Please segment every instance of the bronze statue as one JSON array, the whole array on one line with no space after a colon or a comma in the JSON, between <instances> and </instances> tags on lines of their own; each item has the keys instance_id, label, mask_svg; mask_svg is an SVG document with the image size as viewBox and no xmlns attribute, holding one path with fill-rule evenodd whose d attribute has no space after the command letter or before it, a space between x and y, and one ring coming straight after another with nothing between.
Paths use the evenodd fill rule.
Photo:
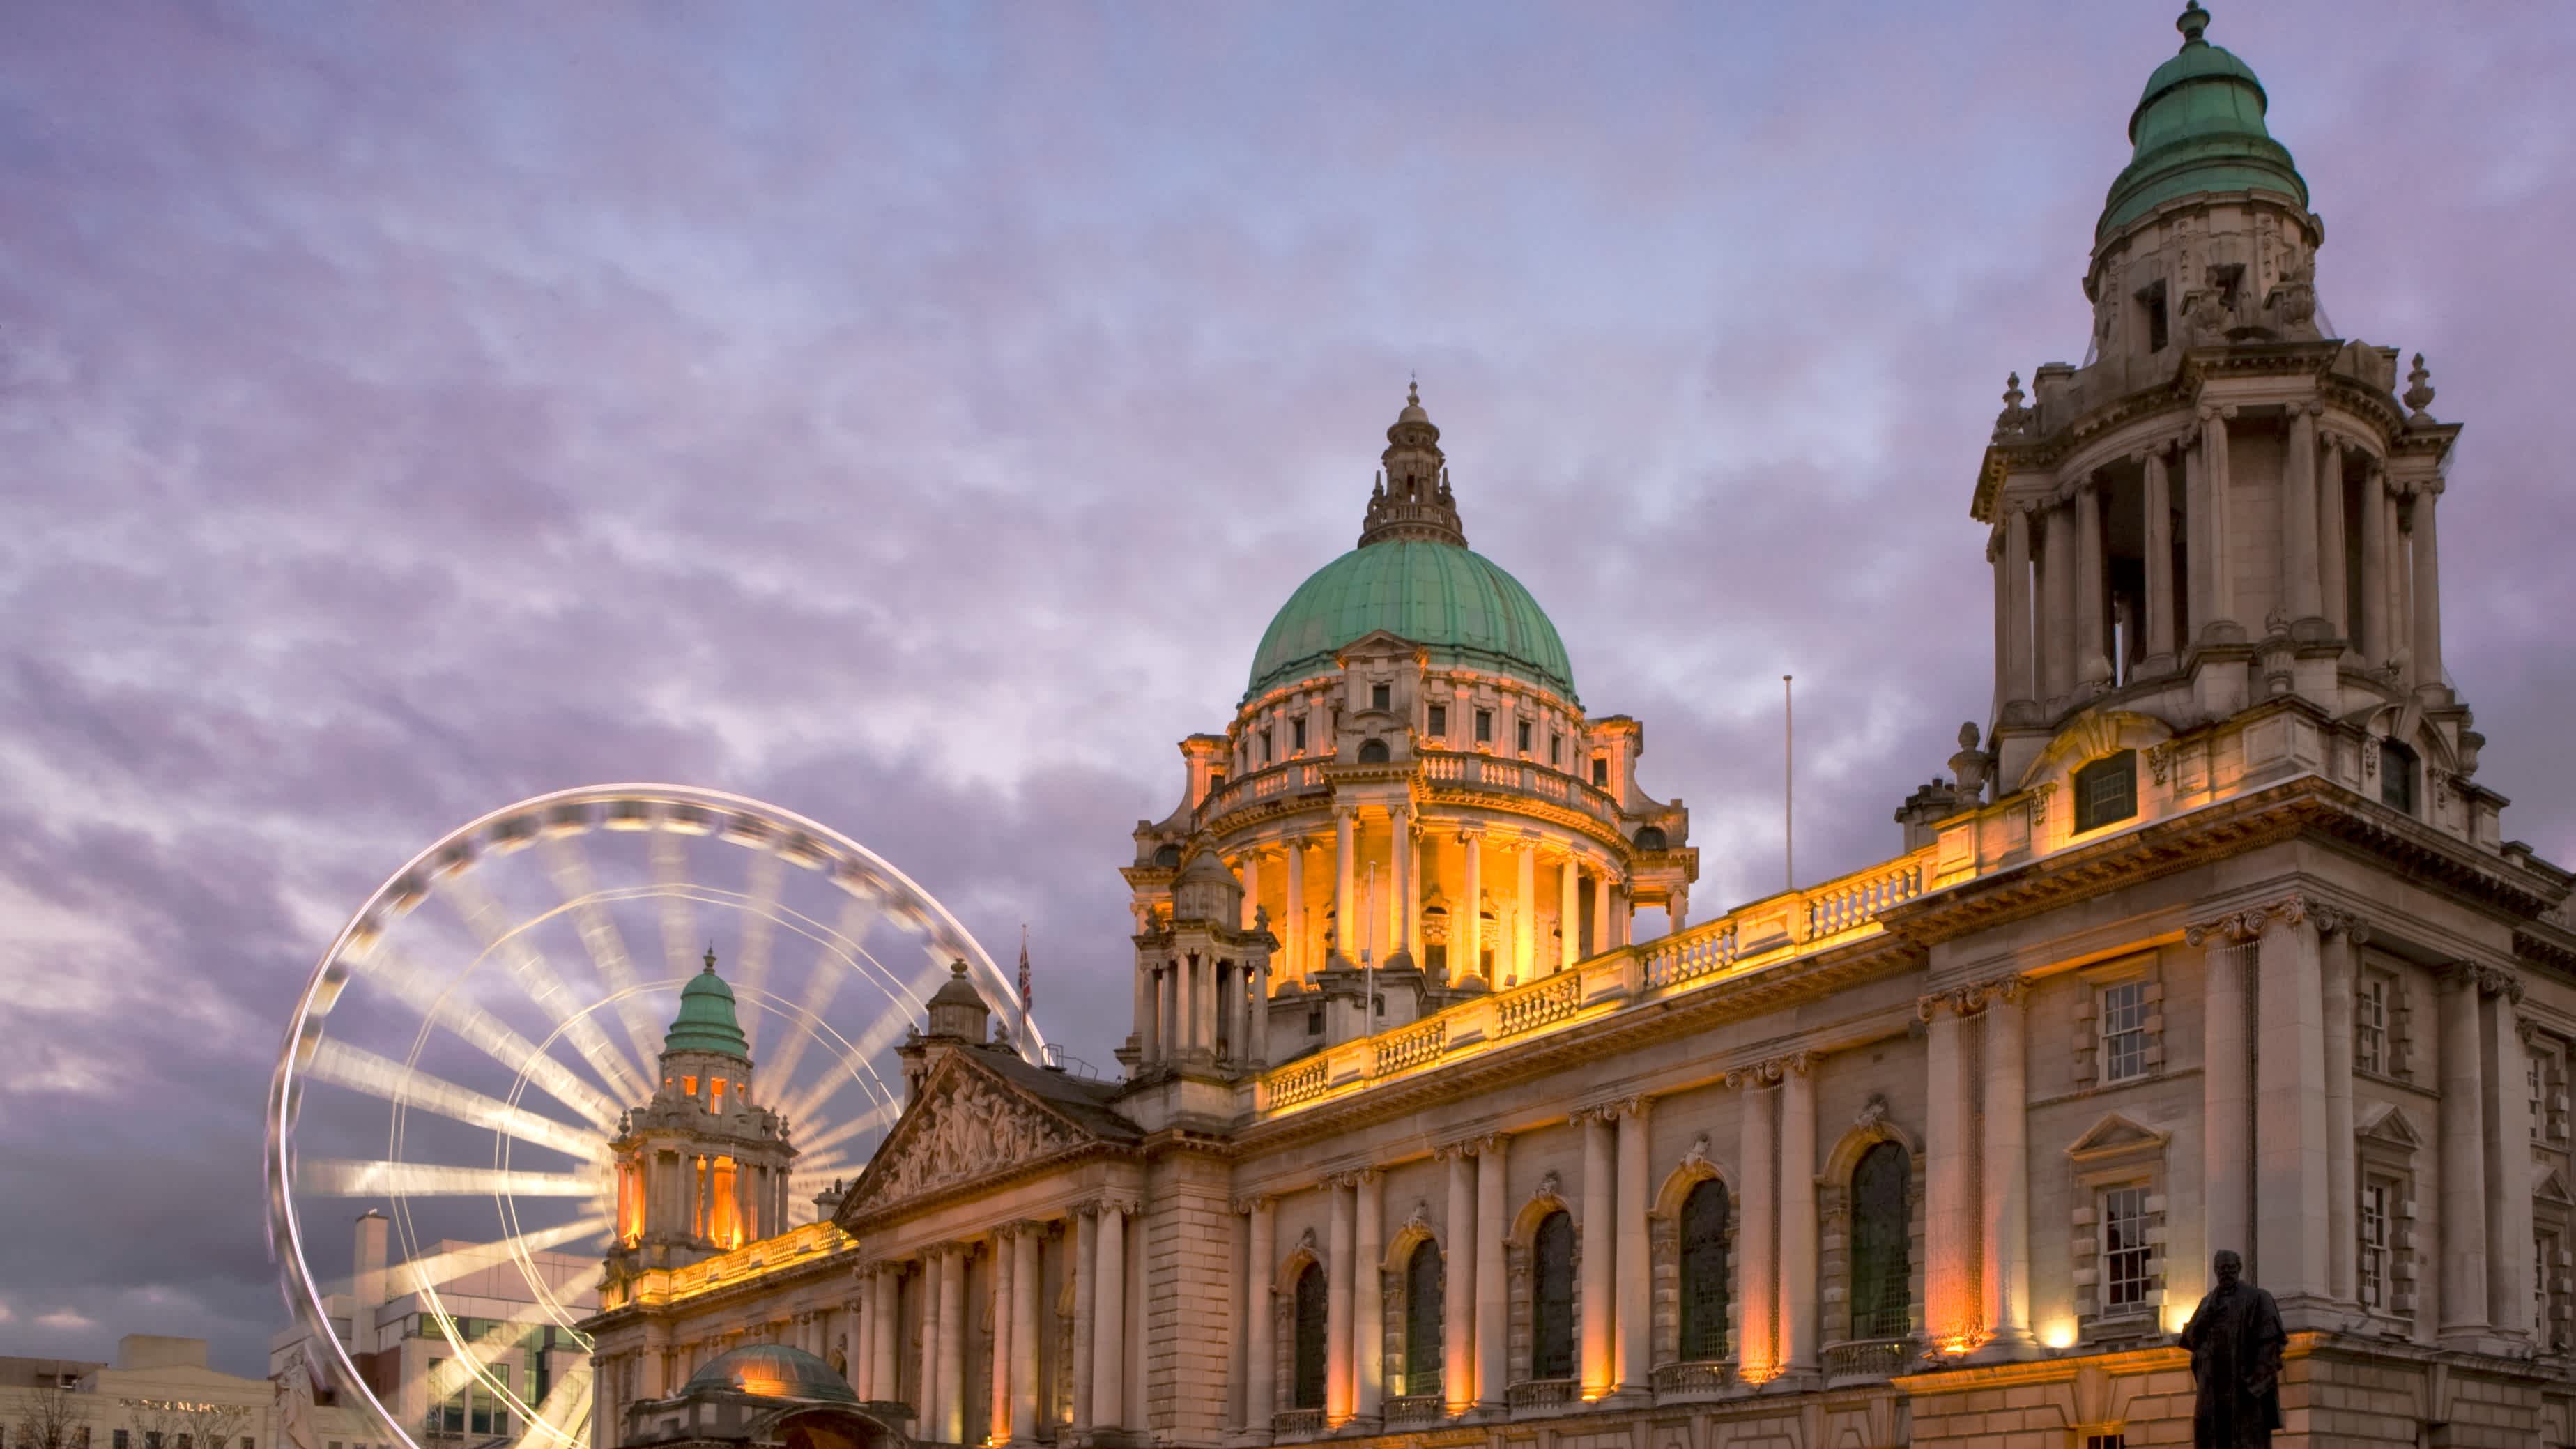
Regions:
<instances>
[{"instance_id":1,"label":"bronze statue","mask_svg":"<svg viewBox=\"0 0 2576 1449\"><path fill-rule=\"evenodd\" d=\"M2286 1338L2276 1303L2268 1292L2241 1281L2242 1259L2233 1250L2221 1250L2212 1260L2217 1286L2203 1298L2180 1336L2181 1346L2190 1351L2197 1390L2194 1418L2194 1449L2267 1449L2273 1432L2282 1426L2278 1387Z\"/></svg>"}]
</instances>

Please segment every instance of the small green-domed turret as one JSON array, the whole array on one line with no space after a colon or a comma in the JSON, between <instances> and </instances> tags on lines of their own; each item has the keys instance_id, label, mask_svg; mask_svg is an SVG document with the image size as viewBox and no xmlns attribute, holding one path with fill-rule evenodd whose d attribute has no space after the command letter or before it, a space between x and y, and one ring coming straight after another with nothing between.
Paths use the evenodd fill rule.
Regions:
<instances>
[{"instance_id":1,"label":"small green-domed turret","mask_svg":"<svg viewBox=\"0 0 2576 1449\"><path fill-rule=\"evenodd\" d=\"M2177 197L2210 192L2266 190L2290 196L2305 208L2309 194L2288 150L2268 135L2265 118L2269 101L2257 76L2241 59L2203 38L2211 16L2192 0L2176 23L2185 38L2179 53L2152 73L2128 127L2134 157L2110 188L2097 229L2097 240Z\"/></svg>"},{"instance_id":2,"label":"small green-domed turret","mask_svg":"<svg viewBox=\"0 0 2576 1449\"><path fill-rule=\"evenodd\" d=\"M705 957L705 969L682 989L680 1009L667 1034L664 1052L697 1051L718 1053L749 1062L748 1042L739 1024L733 991L715 971L715 957L711 947Z\"/></svg>"}]
</instances>

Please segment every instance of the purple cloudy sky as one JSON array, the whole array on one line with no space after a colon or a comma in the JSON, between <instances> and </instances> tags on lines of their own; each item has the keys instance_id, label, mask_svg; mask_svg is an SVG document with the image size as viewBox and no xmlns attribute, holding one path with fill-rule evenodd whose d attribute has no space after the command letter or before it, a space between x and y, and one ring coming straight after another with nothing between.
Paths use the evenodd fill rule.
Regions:
<instances>
[{"instance_id":1,"label":"purple cloudy sky","mask_svg":"<svg viewBox=\"0 0 2576 1449\"><path fill-rule=\"evenodd\" d=\"M0 1350L103 1353L119 1331L207 1333L223 1366L253 1372L278 1309L258 1231L256 1111L281 1020L315 951L386 870L452 825L513 798L592 780L670 777L772 798L866 839L945 898L999 955L1031 923L1051 1031L1097 1061L1124 1020L1126 831L1175 801L1177 737L1224 724L1266 616L1304 574L1347 547L1408 368L1444 429L1471 538L1530 585L1564 630L1588 706L1646 720L1648 786L1693 804L1707 912L1775 883L1778 674L1801 677L1801 860L1819 876L1894 850L1890 810L1988 701L1987 571L1966 500L2005 373L2084 350L2081 270L2140 82L2174 46L2170 0L2124 5L855 7L28 3L0 10L0 1008L9 1085L0 1114ZM2338 328L2431 356L2442 418L2468 421L2443 522L2450 665L2492 743L2482 779L2518 800L2507 831L2576 859L2576 778L2566 759L2576 495L2566 476L2567 236L2576 223L2576 8L2234 2L2212 32L2258 67L2328 228L2319 289Z\"/></svg>"}]
</instances>

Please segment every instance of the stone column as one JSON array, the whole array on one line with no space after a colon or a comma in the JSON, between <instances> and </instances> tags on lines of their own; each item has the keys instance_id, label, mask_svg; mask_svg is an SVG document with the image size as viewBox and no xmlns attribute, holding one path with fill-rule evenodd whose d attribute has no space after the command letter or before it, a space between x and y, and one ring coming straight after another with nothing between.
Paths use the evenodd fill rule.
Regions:
<instances>
[{"instance_id":1,"label":"stone column","mask_svg":"<svg viewBox=\"0 0 2576 1449\"><path fill-rule=\"evenodd\" d=\"M2359 633L2365 666L2375 669L2383 665L2393 652L2389 633L2387 572L2391 553L2390 506L2383 477L2376 462L2366 462L2362 487L2361 525L2362 529Z\"/></svg>"},{"instance_id":2,"label":"stone column","mask_svg":"<svg viewBox=\"0 0 2576 1449\"><path fill-rule=\"evenodd\" d=\"M2202 408L2202 468L2209 507L2208 529L2204 535L2210 546L2210 605L2204 637L2214 628L2229 639L2242 638L2242 629L2237 621L2230 530L2230 464L2227 419L2234 411L2233 407L2213 406Z\"/></svg>"},{"instance_id":3,"label":"stone column","mask_svg":"<svg viewBox=\"0 0 2576 1449\"><path fill-rule=\"evenodd\" d=\"M2275 906L2259 943L2256 1219L2258 1257L2248 1270L2294 1312L2300 1299L2313 1303L2327 1295L2327 1163L2323 1000L2317 927L2301 897L2291 897Z\"/></svg>"},{"instance_id":4,"label":"stone column","mask_svg":"<svg viewBox=\"0 0 2576 1449\"><path fill-rule=\"evenodd\" d=\"M1178 1058L1194 1055L1201 1049L1200 992L1198 985L1200 962L1196 952L1173 958L1171 969L1174 975L1173 1001L1173 1057Z\"/></svg>"},{"instance_id":5,"label":"stone column","mask_svg":"<svg viewBox=\"0 0 2576 1449\"><path fill-rule=\"evenodd\" d=\"M1578 859L1570 853L1562 858L1559 867L1559 886L1558 921L1560 938L1559 969L1572 969L1580 959L1580 874Z\"/></svg>"},{"instance_id":6,"label":"stone column","mask_svg":"<svg viewBox=\"0 0 2576 1449\"><path fill-rule=\"evenodd\" d=\"M1781 1288L1777 1342L1787 1373L1810 1376L1818 1371L1820 1333L1815 1101L1812 1074L1819 1058L1814 1053L1796 1053L1783 1062L1778 1149L1781 1204L1778 1229Z\"/></svg>"},{"instance_id":7,"label":"stone column","mask_svg":"<svg viewBox=\"0 0 2576 1449\"><path fill-rule=\"evenodd\" d=\"M2104 615L2106 596L2099 475L2094 473L2079 480L2075 488L2075 522L2077 561L2075 626L2077 633L2076 659L2080 683L2090 686L2105 687L2114 679Z\"/></svg>"},{"instance_id":8,"label":"stone column","mask_svg":"<svg viewBox=\"0 0 2576 1449\"><path fill-rule=\"evenodd\" d=\"M2173 572L2172 517L2169 470L2165 448L2159 444L2146 452L2144 460L2145 613L2145 654L2150 661L2164 661L2160 667L2170 667L2176 651L2176 603Z\"/></svg>"},{"instance_id":9,"label":"stone column","mask_svg":"<svg viewBox=\"0 0 2576 1449\"><path fill-rule=\"evenodd\" d=\"M1963 1014L1969 1007L1965 997L1927 997L1918 1007L1928 1024L1925 1217L1926 1264L1925 1269L1926 1331L1935 1346L1950 1348L1970 1343L1979 1321L1977 1190L1973 1145L1975 1088L1969 1073L1969 1047Z\"/></svg>"},{"instance_id":10,"label":"stone column","mask_svg":"<svg viewBox=\"0 0 2576 1449\"><path fill-rule=\"evenodd\" d=\"M848 1306L849 1337L848 1378L853 1391L863 1403L876 1398L874 1374L874 1340L878 1325L874 1293L875 1270L872 1265L859 1268L854 1275L858 1290Z\"/></svg>"},{"instance_id":11,"label":"stone column","mask_svg":"<svg viewBox=\"0 0 2576 1449\"><path fill-rule=\"evenodd\" d=\"M1611 884L1609 868L1605 865L1593 878L1593 938L1590 949L1592 954L1599 955L1615 945L1611 928Z\"/></svg>"},{"instance_id":12,"label":"stone column","mask_svg":"<svg viewBox=\"0 0 2576 1449\"><path fill-rule=\"evenodd\" d=\"M994 1234L990 1280L992 1339L987 1438L1000 1443L1024 1435L1028 1426L1013 1416L1013 1377L1018 1346L1013 1334L1016 1326L1016 1243L1021 1234L1016 1226L1007 1224Z\"/></svg>"},{"instance_id":13,"label":"stone column","mask_svg":"<svg viewBox=\"0 0 2576 1449\"><path fill-rule=\"evenodd\" d=\"M1260 850L1247 848L1242 858L1241 875L1243 893L1238 930L1248 932L1255 929L1260 907L1259 894L1260 887L1259 872Z\"/></svg>"},{"instance_id":14,"label":"stone column","mask_svg":"<svg viewBox=\"0 0 2576 1449\"><path fill-rule=\"evenodd\" d=\"M1478 1408L1499 1411L1504 1405L1507 1376L1507 1300L1505 1284L1505 1239L1508 1221L1506 1195L1507 1139L1499 1134L1485 1138L1476 1145L1477 1219L1475 1247L1476 1309L1476 1395Z\"/></svg>"},{"instance_id":15,"label":"stone column","mask_svg":"<svg viewBox=\"0 0 2576 1449\"><path fill-rule=\"evenodd\" d=\"M1345 1174L1327 1178L1323 1190L1328 1194L1326 1380L1324 1417L1327 1428L1338 1428L1351 1418L1353 1399L1352 1303L1355 1247L1354 1200L1351 1176Z\"/></svg>"},{"instance_id":16,"label":"stone column","mask_svg":"<svg viewBox=\"0 0 2576 1449\"><path fill-rule=\"evenodd\" d=\"M2445 970L2439 989L2439 1173L2441 1241L2440 1330L2445 1335L2481 1336L2490 1324L2486 1198L2488 1187L2482 1102L2483 1074L2479 1035L2479 991L2476 968L2463 961Z\"/></svg>"},{"instance_id":17,"label":"stone column","mask_svg":"<svg viewBox=\"0 0 2576 1449\"><path fill-rule=\"evenodd\" d=\"M1175 958L1167 960L1157 967L1158 1032L1163 1056L1166 1060L1178 1059L1187 1049L1180 1022L1180 962Z\"/></svg>"},{"instance_id":18,"label":"stone column","mask_svg":"<svg viewBox=\"0 0 2576 1449\"><path fill-rule=\"evenodd\" d=\"M1290 979L1302 982L1309 973L1307 936L1305 864L1306 842L1301 839L1291 839L1287 845L1287 899L1284 912L1286 939L1284 948L1285 968Z\"/></svg>"},{"instance_id":19,"label":"stone column","mask_svg":"<svg viewBox=\"0 0 2576 1449\"><path fill-rule=\"evenodd\" d=\"M2000 720L2007 698L2007 680L2010 651L2008 617L2010 591L2007 580L2002 525L1991 528L1986 553L1992 571L1995 680L1989 718Z\"/></svg>"},{"instance_id":20,"label":"stone column","mask_svg":"<svg viewBox=\"0 0 2576 1449\"><path fill-rule=\"evenodd\" d=\"M2408 598L2410 571L2404 502L2392 484L2385 503L2388 514L2386 537L2389 553L2381 576L2387 593L2386 609L2391 656L2405 666L2400 676L2410 689L2418 676L2413 672L2412 639L2412 611Z\"/></svg>"},{"instance_id":21,"label":"stone column","mask_svg":"<svg viewBox=\"0 0 2576 1449\"><path fill-rule=\"evenodd\" d=\"M1425 858L1432 848L1414 816L1407 810L1407 831L1401 838L1402 848L1408 864L1408 887L1405 895L1406 939L1416 958L1417 965L1427 967L1427 946L1422 927L1423 881L1431 874Z\"/></svg>"},{"instance_id":22,"label":"stone column","mask_svg":"<svg viewBox=\"0 0 2576 1449\"><path fill-rule=\"evenodd\" d=\"M2528 1335L2534 1326L2532 1285L2534 1225L2528 1062L2515 1006L2523 994L2519 981L2500 968L2480 971L2479 1033L2486 1066L2483 1089L2484 1151L2493 1179L2486 1197L2488 1320L2505 1335Z\"/></svg>"},{"instance_id":23,"label":"stone column","mask_svg":"<svg viewBox=\"0 0 2576 1449\"><path fill-rule=\"evenodd\" d=\"M1778 1292L1777 1241L1776 1140L1772 1112L1774 1094L1766 1090L1767 1070L1761 1066L1727 1073L1726 1083L1738 1091L1741 1116L1739 1157L1741 1177L1737 1235L1739 1331L1737 1359L1741 1374L1752 1382L1764 1382L1775 1374L1781 1360L1773 1328Z\"/></svg>"},{"instance_id":24,"label":"stone column","mask_svg":"<svg viewBox=\"0 0 2576 1449\"><path fill-rule=\"evenodd\" d=\"M940 1325L940 1295L942 1248L932 1247L923 1253L917 1295L920 1300L921 1326L915 1392L920 1437L934 1440L940 1437L939 1360L942 1337Z\"/></svg>"},{"instance_id":25,"label":"stone column","mask_svg":"<svg viewBox=\"0 0 2576 1449\"><path fill-rule=\"evenodd\" d=\"M1383 1236L1381 1178L1373 1169L1352 1174L1355 1225L1351 1302L1354 1397L1351 1413L1364 1426L1375 1426L1382 1418L1385 1381L1384 1377Z\"/></svg>"},{"instance_id":26,"label":"stone column","mask_svg":"<svg viewBox=\"0 0 2576 1449\"><path fill-rule=\"evenodd\" d=\"M1608 1108L1598 1108L1578 1114L1584 1141L1584 1164L1581 1185L1581 1214L1577 1225L1580 1247L1580 1372L1583 1397L1589 1402L1610 1393L1617 1379L1613 1337L1615 1278L1614 1182L1613 1173L1614 1119Z\"/></svg>"},{"instance_id":27,"label":"stone column","mask_svg":"<svg viewBox=\"0 0 2576 1449\"><path fill-rule=\"evenodd\" d=\"M2357 1208L2359 1184L2355 1160L2353 1051L2357 948L2366 937L2365 925L2348 913L2320 910L2314 913L2321 933L2322 1000L2324 1020L2325 1126L2327 1153L2327 1291L2336 1305L2357 1306Z\"/></svg>"},{"instance_id":28,"label":"stone column","mask_svg":"<svg viewBox=\"0 0 2576 1449\"><path fill-rule=\"evenodd\" d=\"M1140 955L1136 968L1136 993L1135 1016L1140 1062L1150 1064L1161 1059L1161 991L1160 968Z\"/></svg>"},{"instance_id":29,"label":"stone column","mask_svg":"<svg viewBox=\"0 0 2576 1449\"><path fill-rule=\"evenodd\" d=\"M1526 983L1537 975L1535 943L1536 844L1525 838L1515 843L1514 853L1516 867L1515 896L1513 910L1514 929L1511 974L1513 980Z\"/></svg>"},{"instance_id":30,"label":"stone column","mask_svg":"<svg viewBox=\"0 0 2576 1449\"><path fill-rule=\"evenodd\" d=\"M937 1438L950 1444L963 1441L966 1360L965 1252L961 1245L950 1245L942 1251L939 1266L940 1333L937 1344L938 1394Z\"/></svg>"},{"instance_id":31,"label":"stone column","mask_svg":"<svg viewBox=\"0 0 2576 1449\"><path fill-rule=\"evenodd\" d=\"M1443 1320L1443 1392L1447 1410L1453 1415L1466 1412L1475 1406L1473 1339L1475 1304L1475 1239L1474 1168L1469 1147L1462 1143L1443 1149L1447 1162L1446 1232L1443 1244L1445 1297Z\"/></svg>"},{"instance_id":32,"label":"stone column","mask_svg":"<svg viewBox=\"0 0 2576 1449\"><path fill-rule=\"evenodd\" d=\"M2327 433L2323 436L2317 491L2321 599L2324 616L2333 637L2349 640L2350 621L2344 484L2343 439L2339 434Z\"/></svg>"},{"instance_id":33,"label":"stone column","mask_svg":"<svg viewBox=\"0 0 2576 1449\"><path fill-rule=\"evenodd\" d=\"M2232 916L2186 929L2186 944L2202 947L2204 985L2202 1134L2205 1236L2199 1269L2219 1250L2233 1250L2250 1260L2252 1242L2250 1133L2252 1105L2248 983L2241 943L2249 930L2259 929L2260 915Z\"/></svg>"},{"instance_id":34,"label":"stone column","mask_svg":"<svg viewBox=\"0 0 2576 1449\"><path fill-rule=\"evenodd\" d=\"M2290 405L2280 519L2283 539L2281 585L2284 611L2292 622L2324 618L2317 488L2317 419L2323 405L2313 402Z\"/></svg>"},{"instance_id":35,"label":"stone column","mask_svg":"<svg viewBox=\"0 0 2576 1449\"><path fill-rule=\"evenodd\" d=\"M1041 1356L1041 1318L1039 1302L1042 1283L1040 1226L1023 1223L1013 1242L1014 1261L1011 1299L1013 1351L1009 1362L1011 1442L1031 1445L1039 1436L1039 1367Z\"/></svg>"},{"instance_id":36,"label":"stone column","mask_svg":"<svg viewBox=\"0 0 2576 1449\"><path fill-rule=\"evenodd\" d=\"M1243 1297L1243 1318L1246 1341L1246 1428L1257 1437L1267 1437L1276 1408L1273 1280L1276 1271L1274 1206L1270 1197L1253 1197L1242 1209L1248 1217L1247 1261Z\"/></svg>"},{"instance_id":37,"label":"stone column","mask_svg":"<svg viewBox=\"0 0 2576 1449\"><path fill-rule=\"evenodd\" d=\"M1113 1200L1099 1205L1095 1270L1091 1406L1094 1430L1122 1430L1129 1427L1125 1398L1127 1380L1126 1345L1125 1205Z\"/></svg>"},{"instance_id":38,"label":"stone column","mask_svg":"<svg viewBox=\"0 0 2576 1449\"><path fill-rule=\"evenodd\" d=\"M876 1325L871 1341L874 1364L874 1396L881 1401L900 1402L900 1353L902 1331L900 1308L900 1266L893 1264L880 1265L875 1276L872 1317Z\"/></svg>"},{"instance_id":39,"label":"stone column","mask_svg":"<svg viewBox=\"0 0 2576 1449\"><path fill-rule=\"evenodd\" d=\"M2006 703L2037 700L2040 691L2035 674L2032 598L2030 520L2026 507L2007 501L2005 511L2006 650L2002 660Z\"/></svg>"},{"instance_id":40,"label":"stone column","mask_svg":"<svg viewBox=\"0 0 2576 1449\"><path fill-rule=\"evenodd\" d=\"M1334 807L1336 868L1334 932L1335 936L1334 954L1346 963L1356 964L1362 938L1356 893L1356 812L1354 807L1338 804Z\"/></svg>"},{"instance_id":41,"label":"stone column","mask_svg":"<svg viewBox=\"0 0 2576 1449\"><path fill-rule=\"evenodd\" d=\"M2046 510L2041 568L2044 604L2038 623L2043 643L2043 698L2051 704L2062 701L2075 692L2077 647L2075 610L2078 565L2075 556L2074 510L2060 502Z\"/></svg>"},{"instance_id":42,"label":"stone column","mask_svg":"<svg viewBox=\"0 0 2576 1449\"><path fill-rule=\"evenodd\" d=\"M2412 655L2418 692L2447 699L2442 650L2435 504L2444 487L2439 478L2426 478L2416 488L2412 510Z\"/></svg>"},{"instance_id":43,"label":"stone column","mask_svg":"<svg viewBox=\"0 0 2576 1449\"><path fill-rule=\"evenodd\" d=\"M1244 987L1247 997L1249 1060L1253 1063L1267 1066L1269 1057L1269 956L1264 952L1246 960Z\"/></svg>"},{"instance_id":44,"label":"stone column","mask_svg":"<svg viewBox=\"0 0 2576 1449\"><path fill-rule=\"evenodd\" d=\"M1070 1256L1067 1266L1074 1279L1075 1301L1072 1328L1072 1430L1077 1438L1087 1437L1094 1425L1093 1399L1096 1371L1095 1339L1100 1256L1096 1204L1082 1204L1074 1214ZM1258 1427L1267 1428L1266 1418Z\"/></svg>"},{"instance_id":45,"label":"stone column","mask_svg":"<svg viewBox=\"0 0 2576 1449\"><path fill-rule=\"evenodd\" d=\"M1388 958L1400 949L1413 956L1419 966L1419 947L1412 934L1412 903L1417 892L1413 881L1410 808L1399 804L1391 812L1390 819L1388 916L1387 920Z\"/></svg>"},{"instance_id":46,"label":"stone column","mask_svg":"<svg viewBox=\"0 0 2576 1449\"><path fill-rule=\"evenodd\" d=\"M1650 1099L1635 1096L1619 1104L1616 1208L1617 1220L1616 1301L1615 1316L1618 1392L1642 1397L1650 1392L1652 1359L1651 1322L1652 1269L1647 1215L1650 1203L1648 1115Z\"/></svg>"},{"instance_id":47,"label":"stone column","mask_svg":"<svg viewBox=\"0 0 2576 1449\"><path fill-rule=\"evenodd\" d=\"M1982 1202L1980 1275L1984 1325L1991 1347L2014 1355L2034 1342L2030 1326L2029 1186L2025 985L2011 977L1988 990L1981 1057L1985 1076L1979 1121L1982 1132Z\"/></svg>"},{"instance_id":48,"label":"stone column","mask_svg":"<svg viewBox=\"0 0 2576 1449\"><path fill-rule=\"evenodd\" d=\"M1452 902L1450 928L1452 955L1449 973L1452 985L1472 980L1482 982L1481 900L1482 896L1481 828L1472 828L1461 833L1464 860L1462 898Z\"/></svg>"}]
</instances>

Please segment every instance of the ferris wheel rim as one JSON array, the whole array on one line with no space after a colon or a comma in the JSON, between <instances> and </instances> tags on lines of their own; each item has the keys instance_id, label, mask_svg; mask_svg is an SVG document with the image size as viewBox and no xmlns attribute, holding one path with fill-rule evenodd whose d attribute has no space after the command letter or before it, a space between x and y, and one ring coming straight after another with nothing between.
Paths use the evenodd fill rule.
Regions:
<instances>
[{"instance_id":1,"label":"ferris wheel rim","mask_svg":"<svg viewBox=\"0 0 2576 1449\"><path fill-rule=\"evenodd\" d=\"M732 791L656 782L622 782L562 788L495 808L442 834L387 876L346 920L316 961L293 1005L272 1075L265 1111L264 1169L269 1245L290 1317L306 1330L302 1351L310 1369L327 1368L335 1388L355 1387L375 1418L408 1449L417 1449L417 1440L367 1383L337 1333L305 1255L302 1216L295 1201L294 1127L300 1106L302 1050L349 981L348 957L353 943L382 932L382 911L397 889L501 823L567 806L633 804L654 807L684 806L748 816L802 835L809 845L824 845L820 869L856 864L869 891L920 912L919 933L983 978L1009 1004L1017 1055L1042 1065L1046 1044L1030 1012L1009 993L999 966L942 902L884 857L844 833L796 811ZM585 822L586 829L671 830L659 817L636 826ZM316 1338L329 1344L322 1363L313 1363Z\"/></svg>"}]
</instances>

